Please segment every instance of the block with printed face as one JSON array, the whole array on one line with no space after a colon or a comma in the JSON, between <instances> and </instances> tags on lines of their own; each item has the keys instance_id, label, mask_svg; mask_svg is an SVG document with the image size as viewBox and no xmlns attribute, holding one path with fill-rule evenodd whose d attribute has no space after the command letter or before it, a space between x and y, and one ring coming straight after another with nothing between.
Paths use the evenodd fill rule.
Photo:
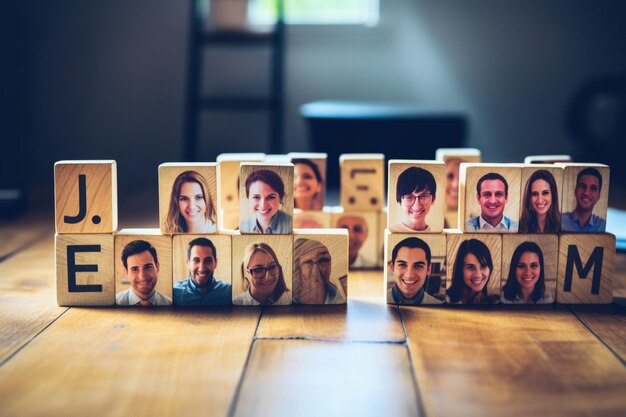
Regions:
<instances>
[{"instance_id":1,"label":"block with printed face","mask_svg":"<svg viewBox=\"0 0 626 417\"><path fill-rule=\"evenodd\" d=\"M232 243L232 290L233 304L244 306L271 305L291 305L292 301L293 235L243 235L235 232Z\"/></svg>"},{"instance_id":2,"label":"block with printed face","mask_svg":"<svg viewBox=\"0 0 626 417\"><path fill-rule=\"evenodd\" d=\"M616 241L614 235L605 233L594 234L586 234L564 233L559 236L558 278L557 287L557 302L561 304L603 304L612 303L613 279L615 268Z\"/></svg>"},{"instance_id":3,"label":"block with printed face","mask_svg":"<svg viewBox=\"0 0 626 417\"><path fill-rule=\"evenodd\" d=\"M217 163L164 163L159 166L159 199L160 229L163 234L191 233L196 234L216 233L218 229L217 192Z\"/></svg>"},{"instance_id":4,"label":"block with printed face","mask_svg":"<svg viewBox=\"0 0 626 417\"><path fill-rule=\"evenodd\" d=\"M463 232L492 233L517 233L518 228L520 201L520 182L522 166L518 164L486 164L462 163L460 167L460 192L461 198L459 208L459 218Z\"/></svg>"},{"instance_id":5,"label":"block with printed face","mask_svg":"<svg viewBox=\"0 0 626 417\"><path fill-rule=\"evenodd\" d=\"M344 154L340 156L341 183L340 188L340 199L342 207L347 211L372 210L381 210L383 206L384 196L384 178L385 174L384 155L380 154Z\"/></svg>"},{"instance_id":6,"label":"block with printed face","mask_svg":"<svg viewBox=\"0 0 626 417\"><path fill-rule=\"evenodd\" d=\"M56 262L57 302L59 306L109 306L115 304L114 248L114 238L112 234L57 234L55 240Z\"/></svg>"},{"instance_id":7,"label":"block with printed face","mask_svg":"<svg viewBox=\"0 0 626 417\"><path fill-rule=\"evenodd\" d=\"M563 169L552 164L535 164L522 166L521 185L521 205L519 226L518 233L558 233L560 229L561 218L560 207L562 192Z\"/></svg>"},{"instance_id":8,"label":"block with printed face","mask_svg":"<svg viewBox=\"0 0 626 417\"><path fill-rule=\"evenodd\" d=\"M287 154L294 166L294 186L293 190L294 196L294 208L305 211L320 211L324 208L325 198L326 177L327 153L302 153L295 152Z\"/></svg>"},{"instance_id":9,"label":"block with printed face","mask_svg":"<svg viewBox=\"0 0 626 417\"><path fill-rule=\"evenodd\" d=\"M317 228L327 228L331 227L331 212L326 208L323 210L306 210L294 209L294 228L306 229Z\"/></svg>"},{"instance_id":10,"label":"block with printed face","mask_svg":"<svg viewBox=\"0 0 626 417\"><path fill-rule=\"evenodd\" d=\"M389 160L388 212L388 228L393 233L442 233L444 224L444 183L445 163L435 161L419 161Z\"/></svg>"},{"instance_id":11,"label":"block with printed face","mask_svg":"<svg viewBox=\"0 0 626 417\"><path fill-rule=\"evenodd\" d=\"M571 163L563 164L559 163L555 165L563 168L563 188L561 210L561 232L570 232L600 233L605 231L608 206L608 201L610 174L610 169L607 165L599 164L589 164Z\"/></svg>"},{"instance_id":12,"label":"block with printed face","mask_svg":"<svg viewBox=\"0 0 626 417\"><path fill-rule=\"evenodd\" d=\"M450 304L493 304L499 302L502 252L502 235L498 234L489 235L454 232L446 234L447 238L446 297L446 302Z\"/></svg>"},{"instance_id":13,"label":"block with printed face","mask_svg":"<svg viewBox=\"0 0 626 417\"><path fill-rule=\"evenodd\" d=\"M159 229L123 229L115 235L115 280L116 304L123 306L166 306L172 304L172 236L161 234Z\"/></svg>"},{"instance_id":14,"label":"block with printed face","mask_svg":"<svg viewBox=\"0 0 626 417\"><path fill-rule=\"evenodd\" d=\"M223 231L218 234L200 236L196 235L174 235L173 240L173 304L178 306L195 307L226 306L232 304L232 290L231 286L232 276L232 235L235 231Z\"/></svg>"},{"instance_id":15,"label":"block with printed face","mask_svg":"<svg viewBox=\"0 0 626 417\"><path fill-rule=\"evenodd\" d=\"M445 196L444 227L449 228L458 228L459 185L459 172L460 164L464 162L475 163L481 162L481 155L480 150L473 148L441 148L436 151L436 160L444 162L446 166L445 177Z\"/></svg>"},{"instance_id":16,"label":"block with printed face","mask_svg":"<svg viewBox=\"0 0 626 417\"><path fill-rule=\"evenodd\" d=\"M507 304L545 304L554 303L556 296L556 286L558 258L558 234L510 234L502 236L502 257L501 302Z\"/></svg>"},{"instance_id":17,"label":"block with printed face","mask_svg":"<svg viewBox=\"0 0 626 417\"><path fill-rule=\"evenodd\" d=\"M294 229L293 262L293 304L346 304L348 289L348 232L344 229Z\"/></svg>"},{"instance_id":18,"label":"block with printed face","mask_svg":"<svg viewBox=\"0 0 626 417\"><path fill-rule=\"evenodd\" d=\"M293 181L294 169L293 164L277 164L271 165L252 163L242 163L240 167L240 220L239 229L242 234L291 234L293 229Z\"/></svg>"},{"instance_id":19,"label":"block with printed face","mask_svg":"<svg viewBox=\"0 0 626 417\"><path fill-rule=\"evenodd\" d=\"M379 246L377 241L378 229L378 211L346 212L339 208L335 208L332 217L331 225L335 228L340 228L347 229L349 234L349 265L350 269L363 269L374 268L379 265Z\"/></svg>"},{"instance_id":20,"label":"block with printed face","mask_svg":"<svg viewBox=\"0 0 626 417\"><path fill-rule=\"evenodd\" d=\"M385 235L385 287L387 303L391 304L412 305L440 304L444 303L446 286L446 234L393 234L387 231Z\"/></svg>"},{"instance_id":21,"label":"block with printed face","mask_svg":"<svg viewBox=\"0 0 626 417\"><path fill-rule=\"evenodd\" d=\"M227 211L239 211L239 171L241 162L263 162L265 155L264 153L224 153L217 156L216 160L218 164L219 178L219 203L218 207Z\"/></svg>"},{"instance_id":22,"label":"block with printed face","mask_svg":"<svg viewBox=\"0 0 626 417\"><path fill-rule=\"evenodd\" d=\"M57 161L54 168L56 229L56 233L113 233L117 228L118 217L117 196L117 175L116 162L112 160L96 160L92 161Z\"/></svg>"}]
</instances>

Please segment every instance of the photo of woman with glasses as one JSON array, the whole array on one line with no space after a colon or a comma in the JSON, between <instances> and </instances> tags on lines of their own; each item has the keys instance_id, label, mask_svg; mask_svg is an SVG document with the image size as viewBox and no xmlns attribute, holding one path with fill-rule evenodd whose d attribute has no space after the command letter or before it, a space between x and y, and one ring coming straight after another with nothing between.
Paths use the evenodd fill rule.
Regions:
<instances>
[{"instance_id":1,"label":"photo of woman with glasses","mask_svg":"<svg viewBox=\"0 0 626 417\"><path fill-rule=\"evenodd\" d=\"M431 231L426 219L432 206L435 201L437 188L436 182L434 176L428 171L422 168L416 167L409 167L398 176L396 187L396 201L402 209L402 216L400 221L389 226L389 230L394 233L404 233L427 232Z\"/></svg>"},{"instance_id":2,"label":"photo of woman with glasses","mask_svg":"<svg viewBox=\"0 0 626 417\"><path fill-rule=\"evenodd\" d=\"M275 252L267 243L253 243L245 247L241 269L244 293L238 296L233 299L233 304L246 306L255 305L288 305L292 303L292 296L285 282L282 268Z\"/></svg>"}]
</instances>

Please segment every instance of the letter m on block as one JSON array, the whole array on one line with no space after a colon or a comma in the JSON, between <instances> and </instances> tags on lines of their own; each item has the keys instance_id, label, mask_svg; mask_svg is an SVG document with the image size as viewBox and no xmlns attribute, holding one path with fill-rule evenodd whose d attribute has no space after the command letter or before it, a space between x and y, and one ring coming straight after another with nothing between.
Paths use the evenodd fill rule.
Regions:
<instances>
[{"instance_id":1,"label":"letter m on block","mask_svg":"<svg viewBox=\"0 0 626 417\"><path fill-rule=\"evenodd\" d=\"M568 247L566 267L564 283L564 292L571 292L574 268L575 266L577 274L580 279L586 279L593 267L592 288L590 293L597 296L600 292L601 277L604 252L604 247L596 247L584 266L581 259L580 254L576 245L569 245Z\"/></svg>"}]
</instances>

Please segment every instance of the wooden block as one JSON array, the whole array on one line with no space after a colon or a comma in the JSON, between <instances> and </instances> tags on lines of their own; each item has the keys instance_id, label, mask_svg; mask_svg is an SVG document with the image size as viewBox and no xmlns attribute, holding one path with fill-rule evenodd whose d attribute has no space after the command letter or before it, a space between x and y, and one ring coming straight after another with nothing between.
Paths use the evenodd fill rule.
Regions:
<instances>
[{"instance_id":1,"label":"wooden block","mask_svg":"<svg viewBox=\"0 0 626 417\"><path fill-rule=\"evenodd\" d=\"M240 170L240 220L239 229L242 234L247 233L291 234L293 229L293 183L294 167L292 163L268 165L255 163L241 163Z\"/></svg>"},{"instance_id":2,"label":"wooden block","mask_svg":"<svg viewBox=\"0 0 626 417\"><path fill-rule=\"evenodd\" d=\"M386 206L382 211L378 212L378 223L377 242L378 250L377 263L377 267L384 268L385 260L385 231L387 230L388 216L388 210Z\"/></svg>"},{"instance_id":3,"label":"wooden block","mask_svg":"<svg viewBox=\"0 0 626 417\"><path fill-rule=\"evenodd\" d=\"M323 211L319 210L315 211L311 210L306 210L306 211L295 208L294 211L294 228L331 228L331 213L327 208Z\"/></svg>"},{"instance_id":4,"label":"wooden block","mask_svg":"<svg viewBox=\"0 0 626 417\"><path fill-rule=\"evenodd\" d=\"M216 160L218 164L219 178L219 203L218 208L222 208L226 211L239 211L239 171L241 162L262 162L265 157L265 153L224 153L217 156Z\"/></svg>"},{"instance_id":5,"label":"wooden block","mask_svg":"<svg viewBox=\"0 0 626 417\"><path fill-rule=\"evenodd\" d=\"M219 209L218 212L220 213L218 217L219 221L219 231L230 230L239 230L239 210L227 210Z\"/></svg>"},{"instance_id":6,"label":"wooden block","mask_svg":"<svg viewBox=\"0 0 626 417\"><path fill-rule=\"evenodd\" d=\"M196 234L203 233L216 233L218 223L217 200L217 163L164 163L159 166L159 201L160 229L163 234L192 233Z\"/></svg>"},{"instance_id":7,"label":"wooden block","mask_svg":"<svg viewBox=\"0 0 626 417\"><path fill-rule=\"evenodd\" d=\"M384 187L385 177L384 154L344 154L340 156L340 199L342 207L347 211L373 210L380 211L384 204Z\"/></svg>"},{"instance_id":8,"label":"wooden block","mask_svg":"<svg viewBox=\"0 0 626 417\"><path fill-rule=\"evenodd\" d=\"M561 304L606 304L612 302L613 279L615 267L616 240L614 235L605 233L595 234L586 234L562 233L559 238L558 280L557 285L557 302Z\"/></svg>"},{"instance_id":9,"label":"wooden block","mask_svg":"<svg viewBox=\"0 0 626 417\"><path fill-rule=\"evenodd\" d=\"M460 229L466 232L489 233L516 233L518 229L520 202L520 188L521 164L495 164L461 163L460 168L460 186L459 217Z\"/></svg>"},{"instance_id":10,"label":"wooden block","mask_svg":"<svg viewBox=\"0 0 626 417\"><path fill-rule=\"evenodd\" d=\"M556 289L559 239L557 234L504 234L502 238L502 251L501 302L507 304L546 304L553 303L556 298Z\"/></svg>"},{"instance_id":11,"label":"wooden block","mask_svg":"<svg viewBox=\"0 0 626 417\"><path fill-rule=\"evenodd\" d=\"M447 234L446 298L446 302L450 304L493 304L499 302L502 252L502 235L498 234L487 235L483 234L458 233Z\"/></svg>"},{"instance_id":12,"label":"wooden block","mask_svg":"<svg viewBox=\"0 0 626 417\"><path fill-rule=\"evenodd\" d=\"M56 233L112 233L117 230L118 220L117 193L117 169L116 162L112 160L96 160L92 161L59 161L55 163L55 199Z\"/></svg>"},{"instance_id":13,"label":"wooden block","mask_svg":"<svg viewBox=\"0 0 626 417\"><path fill-rule=\"evenodd\" d=\"M172 305L172 237L168 235L162 235L159 229L123 229L115 235L115 281L116 305L140 305L141 300L148 301L155 306ZM124 266L122 256L127 246L130 253ZM156 252L156 260L152 252Z\"/></svg>"},{"instance_id":14,"label":"wooden block","mask_svg":"<svg viewBox=\"0 0 626 417\"><path fill-rule=\"evenodd\" d=\"M378 221L378 211L360 212L344 212L339 206L333 210L331 225L334 227L348 229L349 235L349 265L350 269L375 268L378 264L378 258L379 246L377 241Z\"/></svg>"},{"instance_id":15,"label":"wooden block","mask_svg":"<svg viewBox=\"0 0 626 417\"><path fill-rule=\"evenodd\" d=\"M459 167L462 162L470 162L477 163L481 162L481 153L479 149L473 148L441 148L436 150L436 160L444 162L446 166L445 177L445 199L444 222L444 227L449 228L458 228L459 185Z\"/></svg>"},{"instance_id":16,"label":"wooden block","mask_svg":"<svg viewBox=\"0 0 626 417\"><path fill-rule=\"evenodd\" d=\"M56 266L57 302L59 306L109 306L115 304L114 250L114 238L112 234L56 234Z\"/></svg>"},{"instance_id":17,"label":"wooden block","mask_svg":"<svg viewBox=\"0 0 626 417\"><path fill-rule=\"evenodd\" d=\"M526 156L524 159L524 164L552 164L560 162L565 162L563 163L571 162L572 160L571 156L563 154L564 155L536 155Z\"/></svg>"},{"instance_id":18,"label":"wooden block","mask_svg":"<svg viewBox=\"0 0 626 417\"><path fill-rule=\"evenodd\" d=\"M348 232L344 229L295 229L293 239L293 304L345 304L347 300L348 288Z\"/></svg>"},{"instance_id":19,"label":"wooden block","mask_svg":"<svg viewBox=\"0 0 626 417\"><path fill-rule=\"evenodd\" d=\"M234 305L292 305L293 235L243 235L237 232L232 236L232 293ZM264 275L254 279L250 271L257 268L265 268L265 272L256 272ZM266 268L279 266L275 271L271 271Z\"/></svg>"},{"instance_id":20,"label":"wooden block","mask_svg":"<svg viewBox=\"0 0 626 417\"><path fill-rule=\"evenodd\" d=\"M325 202L326 175L327 157L327 153L304 153L295 152L287 154L294 165L294 207L305 211L312 210L322 210Z\"/></svg>"},{"instance_id":21,"label":"wooden block","mask_svg":"<svg viewBox=\"0 0 626 417\"><path fill-rule=\"evenodd\" d=\"M556 166L563 168L563 189L561 209L561 232L577 232L600 233L605 231L608 205L610 174L610 168L606 165L600 164L564 163L557 163Z\"/></svg>"},{"instance_id":22,"label":"wooden block","mask_svg":"<svg viewBox=\"0 0 626 417\"><path fill-rule=\"evenodd\" d=\"M519 226L518 233L558 233L560 229L560 199L562 192L563 169L549 164L536 164L522 167L521 182L522 195Z\"/></svg>"},{"instance_id":23,"label":"wooden block","mask_svg":"<svg viewBox=\"0 0 626 417\"><path fill-rule=\"evenodd\" d=\"M173 304L183 306L215 306L232 305L232 235L235 231L229 231L218 234L202 236L186 235L174 235L173 240Z\"/></svg>"},{"instance_id":24,"label":"wooden block","mask_svg":"<svg viewBox=\"0 0 626 417\"><path fill-rule=\"evenodd\" d=\"M442 233L444 225L444 191L445 163L435 161L420 161L390 160L388 164L389 169L388 206L388 228L393 233Z\"/></svg>"},{"instance_id":25,"label":"wooden block","mask_svg":"<svg viewBox=\"0 0 626 417\"><path fill-rule=\"evenodd\" d=\"M446 285L446 234L393 234L387 230L385 237L385 291L388 304L418 305L423 304L443 304L445 299Z\"/></svg>"}]
</instances>

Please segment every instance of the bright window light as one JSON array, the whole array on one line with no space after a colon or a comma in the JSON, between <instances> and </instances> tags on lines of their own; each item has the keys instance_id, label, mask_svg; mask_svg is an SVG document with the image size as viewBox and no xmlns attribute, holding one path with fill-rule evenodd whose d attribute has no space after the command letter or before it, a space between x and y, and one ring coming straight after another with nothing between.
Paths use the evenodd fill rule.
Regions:
<instances>
[{"instance_id":1,"label":"bright window light","mask_svg":"<svg viewBox=\"0 0 626 417\"><path fill-rule=\"evenodd\" d=\"M379 13L379 0L284 0L285 23L290 24L349 24L373 26L378 23ZM249 23L261 25L274 23L276 19L276 0L250 0L248 15Z\"/></svg>"}]
</instances>

